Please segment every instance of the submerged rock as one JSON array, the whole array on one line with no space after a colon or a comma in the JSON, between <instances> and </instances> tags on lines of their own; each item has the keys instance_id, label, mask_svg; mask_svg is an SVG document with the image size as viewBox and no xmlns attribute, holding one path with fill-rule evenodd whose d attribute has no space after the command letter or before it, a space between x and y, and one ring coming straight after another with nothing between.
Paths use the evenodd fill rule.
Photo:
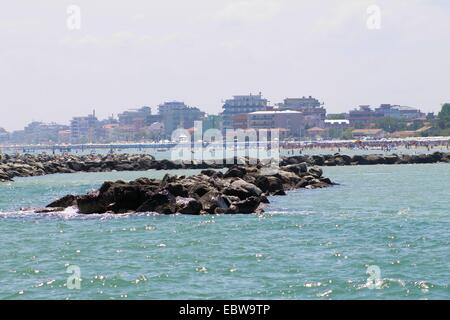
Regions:
<instances>
[{"instance_id":1,"label":"submerged rock","mask_svg":"<svg viewBox=\"0 0 450 320\"><path fill-rule=\"evenodd\" d=\"M36 213L48 213L61 212L65 210L65 208L61 207L46 207L48 208L36 209L33 211Z\"/></svg>"}]
</instances>

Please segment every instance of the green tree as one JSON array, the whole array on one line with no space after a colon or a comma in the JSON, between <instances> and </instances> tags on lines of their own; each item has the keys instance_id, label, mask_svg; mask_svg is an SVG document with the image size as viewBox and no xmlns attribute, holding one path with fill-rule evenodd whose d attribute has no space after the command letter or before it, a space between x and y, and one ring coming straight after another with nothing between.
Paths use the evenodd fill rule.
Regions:
<instances>
[{"instance_id":1,"label":"green tree","mask_svg":"<svg viewBox=\"0 0 450 320\"><path fill-rule=\"evenodd\" d=\"M384 131L392 133L392 132L405 130L406 129L406 125L404 121L394 118L390 117L386 117L377 121L376 122L375 124L377 128L383 129Z\"/></svg>"},{"instance_id":2,"label":"green tree","mask_svg":"<svg viewBox=\"0 0 450 320\"><path fill-rule=\"evenodd\" d=\"M438 115L438 125L440 129L446 129L450 128L450 103L447 103L443 105L441 110Z\"/></svg>"},{"instance_id":3,"label":"green tree","mask_svg":"<svg viewBox=\"0 0 450 320\"><path fill-rule=\"evenodd\" d=\"M351 140L353 137L353 133L352 135L353 128L348 128L345 130L344 131L342 135L342 139L347 140Z\"/></svg>"}]
</instances>

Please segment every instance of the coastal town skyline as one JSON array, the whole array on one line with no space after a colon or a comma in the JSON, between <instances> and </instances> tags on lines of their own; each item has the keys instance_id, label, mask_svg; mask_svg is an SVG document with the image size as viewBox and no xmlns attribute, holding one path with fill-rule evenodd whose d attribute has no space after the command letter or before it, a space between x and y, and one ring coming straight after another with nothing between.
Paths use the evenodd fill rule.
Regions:
<instances>
[{"instance_id":1,"label":"coastal town skyline","mask_svg":"<svg viewBox=\"0 0 450 320\"><path fill-rule=\"evenodd\" d=\"M219 106L210 112L199 104L191 103L184 99L167 99L155 104L142 103L137 105L118 107L114 108L115 112L107 112L112 108L98 108L94 105L87 110L87 114L91 114L93 110L99 119L117 118L118 115L124 112L137 109L143 107L150 107L153 113L157 112L159 106L165 103L178 102L185 103L186 105L198 108L207 115L220 115L223 111L225 100L235 96L260 95L267 100L269 106L276 108L285 99L289 99L312 98L317 99L326 110L328 114L347 114L352 110L359 108L361 106L377 107L384 104L389 104L397 106L409 106L417 109L427 114L432 113L437 114L441 108L447 101L443 101L436 106L429 108L417 105L410 105L398 103L395 101L386 101L381 99L379 103L371 103L363 102L350 106L345 109L336 110L336 112L333 112L334 109L329 107L327 103L323 101L320 97L309 95L298 95L286 96L278 100L272 99L266 96L260 91L230 95L219 100ZM67 112L63 120L59 120L52 119L51 115L47 115L37 118L25 119L16 125L11 125L9 120L4 118L0 119L0 127L10 132L21 130L29 124L34 122L47 123L68 124L75 117L83 115L75 109L70 113Z\"/></svg>"},{"instance_id":2,"label":"coastal town skyline","mask_svg":"<svg viewBox=\"0 0 450 320\"><path fill-rule=\"evenodd\" d=\"M104 118L128 108L145 105L155 106L163 101L182 100L212 114L220 112L221 100L231 94L244 94L261 91L275 103L288 96L309 95L318 97L325 102L329 113L342 112L362 103L376 105L394 103L421 108L425 112L437 112L441 104L449 100L446 76L449 67L450 44L442 39L449 38L448 1L382 1L350 0L343 3L327 0L314 1L268 0L208 1L198 0L187 3L179 1L169 4L134 0L132 6L124 3L112 5L80 0L75 3L80 10L80 29L69 29L67 25L69 3L47 4L28 3L25 9L21 3L11 3L0 14L0 38L2 43L0 108L3 112L1 125L9 131L20 129L32 120L67 123L74 114L88 114L95 107L99 117ZM376 4L380 11L380 28L367 28L371 13L367 9Z\"/></svg>"},{"instance_id":3,"label":"coastal town skyline","mask_svg":"<svg viewBox=\"0 0 450 320\"><path fill-rule=\"evenodd\" d=\"M156 106L140 106L123 110L119 113L105 118L99 117L95 109L84 115L77 114L67 123L44 122L34 121L27 124L23 129L10 132L0 127L0 144L5 145L21 145L99 143L162 141L175 139L173 135L177 129L184 129L190 132L197 130L205 131L211 129L219 130L223 133L230 129L275 130L279 132L281 140L309 140L365 138L398 138L448 135L447 115L450 104L443 104L439 113L426 113L417 107L386 103L375 106L364 104L356 106L343 113L329 113L324 102L314 96L307 96L284 98L281 102L273 103L259 92L258 94L234 95L222 101L221 113L209 114L197 106L189 105L182 101L167 101Z\"/></svg>"}]
</instances>

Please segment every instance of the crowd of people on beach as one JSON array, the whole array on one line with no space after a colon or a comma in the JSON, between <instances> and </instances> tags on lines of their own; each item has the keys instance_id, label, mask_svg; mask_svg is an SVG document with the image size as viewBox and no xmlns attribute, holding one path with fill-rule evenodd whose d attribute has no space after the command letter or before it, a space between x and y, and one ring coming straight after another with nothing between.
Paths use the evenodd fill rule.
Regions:
<instances>
[{"instance_id":1,"label":"crowd of people on beach","mask_svg":"<svg viewBox=\"0 0 450 320\"><path fill-rule=\"evenodd\" d=\"M419 139L378 140L338 140L334 141L330 140L314 141L283 141L278 144L280 152L284 155L288 155L314 154L337 153L375 151L382 153L389 153L393 152L404 153L428 153L437 151L446 152L450 149L450 137L437 139L417 138ZM97 149L86 146L84 149L70 148L63 149L54 147L48 150L40 148L36 148L10 147L0 147L0 153L19 154L95 154L99 153L103 154L128 153L147 153L157 155L170 153L170 148L160 149L149 148L149 149L136 145L135 149L129 149L113 148L113 146Z\"/></svg>"},{"instance_id":2,"label":"crowd of people on beach","mask_svg":"<svg viewBox=\"0 0 450 320\"><path fill-rule=\"evenodd\" d=\"M285 142L280 144L280 147L286 151L288 155L301 154L304 152L322 150L333 150L339 153L343 151L377 150L383 152L389 152L397 150L420 150L429 152L435 149L444 150L450 150L450 139L446 140L371 140L359 141L361 140L353 141L319 141L304 143L306 142Z\"/></svg>"}]
</instances>

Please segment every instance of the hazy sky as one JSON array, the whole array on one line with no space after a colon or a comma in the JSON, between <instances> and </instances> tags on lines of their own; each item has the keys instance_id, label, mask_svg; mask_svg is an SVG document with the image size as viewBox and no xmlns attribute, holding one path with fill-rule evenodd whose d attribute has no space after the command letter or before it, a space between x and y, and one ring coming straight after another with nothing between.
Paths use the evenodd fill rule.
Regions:
<instances>
[{"instance_id":1,"label":"hazy sky","mask_svg":"<svg viewBox=\"0 0 450 320\"><path fill-rule=\"evenodd\" d=\"M147 105L153 107L166 100L183 100L210 113L221 111L221 101L233 95L260 92L273 103L280 102L283 98L312 95L325 102L328 112L346 111L360 104L392 103L419 107L426 111L437 111L442 103L450 100L450 2L446 0L238 0L138 0L116 1L92 0L16 0L3 3L0 13L0 126L10 130L21 128L31 120L67 123L72 116L88 114L94 107L101 118L131 108ZM381 8L381 30L370 30L367 26L367 8L375 3ZM67 6L78 5L81 10L81 30L70 30L67 26Z\"/></svg>"}]
</instances>

